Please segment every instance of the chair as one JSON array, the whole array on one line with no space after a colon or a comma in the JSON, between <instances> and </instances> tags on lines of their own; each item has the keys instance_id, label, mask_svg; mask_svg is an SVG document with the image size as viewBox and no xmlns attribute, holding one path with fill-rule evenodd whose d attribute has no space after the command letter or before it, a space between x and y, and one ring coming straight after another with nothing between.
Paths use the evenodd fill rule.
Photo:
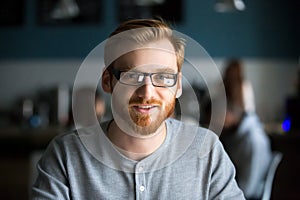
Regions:
<instances>
[{"instance_id":1,"label":"chair","mask_svg":"<svg viewBox=\"0 0 300 200\"><path fill-rule=\"evenodd\" d=\"M281 162L283 154L280 152L273 152L272 158L266 177L263 191L262 198L261 200L270 200L272 189L274 177L277 170L280 162Z\"/></svg>"}]
</instances>

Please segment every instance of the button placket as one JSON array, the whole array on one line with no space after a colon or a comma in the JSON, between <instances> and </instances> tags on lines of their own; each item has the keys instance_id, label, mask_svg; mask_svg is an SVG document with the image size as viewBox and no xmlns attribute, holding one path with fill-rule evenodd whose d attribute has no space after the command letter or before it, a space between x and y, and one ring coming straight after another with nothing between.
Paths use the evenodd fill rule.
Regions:
<instances>
[{"instance_id":1,"label":"button placket","mask_svg":"<svg viewBox=\"0 0 300 200\"><path fill-rule=\"evenodd\" d=\"M146 188L145 181L144 165L140 163L141 164L137 164L135 170L136 185L137 193L137 199L144 199L145 195Z\"/></svg>"}]
</instances>

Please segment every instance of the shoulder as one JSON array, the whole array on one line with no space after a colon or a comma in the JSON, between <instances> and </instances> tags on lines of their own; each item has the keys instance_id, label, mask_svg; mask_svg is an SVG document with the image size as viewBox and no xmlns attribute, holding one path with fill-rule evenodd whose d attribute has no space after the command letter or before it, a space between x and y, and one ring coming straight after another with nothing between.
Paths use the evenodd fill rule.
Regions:
<instances>
[{"instance_id":1,"label":"shoulder","mask_svg":"<svg viewBox=\"0 0 300 200\"><path fill-rule=\"evenodd\" d=\"M241 129L245 128L256 127L262 128L262 124L259 118L256 113L252 112L246 112L246 114L244 116L240 126ZM254 125L256 126L253 126Z\"/></svg>"},{"instance_id":2,"label":"shoulder","mask_svg":"<svg viewBox=\"0 0 300 200\"><path fill-rule=\"evenodd\" d=\"M81 151L85 149L82 139L90 136L95 135L96 131L94 126L90 126L92 127L88 127L77 129L71 130L67 132L61 134L54 137L47 147L46 152L48 151L56 153L58 152L63 155L64 154L73 153L71 152Z\"/></svg>"},{"instance_id":3,"label":"shoulder","mask_svg":"<svg viewBox=\"0 0 300 200\"><path fill-rule=\"evenodd\" d=\"M70 130L70 131L60 134L53 138L49 145L49 146L54 145L59 145L59 146L73 143L78 141L78 139L79 139L77 130Z\"/></svg>"},{"instance_id":4,"label":"shoulder","mask_svg":"<svg viewBox=\"0 0 300 200\"><path fill-rule=\"evenodd\" d=\"M241 125L238 130L240 136L241 135L243 139L243 146L246 147L254 149L263 149L270 148L270 142L266 132L265 132L262 124L258 116L254 113L249 113L251 114L247 114Z\"/></svg>"},{"instance_id":5,"label":"shoulder","mask_svg":"<svg viewBox=\"0 0 300 200\"><path fill-rule=\"evenodd\" d=\"M51 159L55 160L57 158L61 159L65 158L68 153L68 152L73 151L74 148L80 144L77 132L75 130L71 130L73 131L66 132L58 135L51 140L44 152L42 161L43 160L47 161L47 160Z\"/></svg>"},{"instance_id":6,"label":"shoulder","mask_svg":"<svg viewBox=\"0 0 300 200\"><path fill-rule=\"evenodd\" d=\"M264 130L263 125L260 120L258 116L254 113L252 113L250 112L245 115L238 130L238 132L244 133L248 133L245 135L248 137L266 137L266 134Z\"/></svg>"}]
</instances>

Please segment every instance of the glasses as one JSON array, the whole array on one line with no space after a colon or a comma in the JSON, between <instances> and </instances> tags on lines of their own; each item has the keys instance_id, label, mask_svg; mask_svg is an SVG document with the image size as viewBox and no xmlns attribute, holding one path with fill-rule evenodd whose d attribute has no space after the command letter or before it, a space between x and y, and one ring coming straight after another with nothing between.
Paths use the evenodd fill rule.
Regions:
<instances>
[{"instance_id":1,"label":"glasses","mask_svg":"<svg viewBox=\"0 0 300 200\"><path fill-rule=\"evenodd\" d=\"M114 75L119 82L128 85L137 86L142 84L143 83L146 76L149 76L151 80L153 86L158 87L171 87L175 85L177 81L177 75L179 74L165 73L160 72L158 73L147 73L131 71L121 71L114 68L109 68L108 70Z\"/></svg>"}]
</instances>

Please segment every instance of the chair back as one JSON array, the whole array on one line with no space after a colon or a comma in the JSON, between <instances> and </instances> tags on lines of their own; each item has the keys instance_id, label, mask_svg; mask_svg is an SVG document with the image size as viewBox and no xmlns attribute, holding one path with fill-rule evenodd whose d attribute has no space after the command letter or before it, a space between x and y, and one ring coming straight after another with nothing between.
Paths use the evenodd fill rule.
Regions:
<instances>
[{"instance_id":1,"label":"chair back","mask_svg":"<svg viewBox=\"0 0 300 200\"><path fill-rule=\"evenodd\" d=\"M266 176L263 193L262 198L261 200L270 200L271 196L272 189L274 177L277 170L280 162L281 162L283 154L280 152L273 152L272 159Z\"/></svg>"}]
</instances>

